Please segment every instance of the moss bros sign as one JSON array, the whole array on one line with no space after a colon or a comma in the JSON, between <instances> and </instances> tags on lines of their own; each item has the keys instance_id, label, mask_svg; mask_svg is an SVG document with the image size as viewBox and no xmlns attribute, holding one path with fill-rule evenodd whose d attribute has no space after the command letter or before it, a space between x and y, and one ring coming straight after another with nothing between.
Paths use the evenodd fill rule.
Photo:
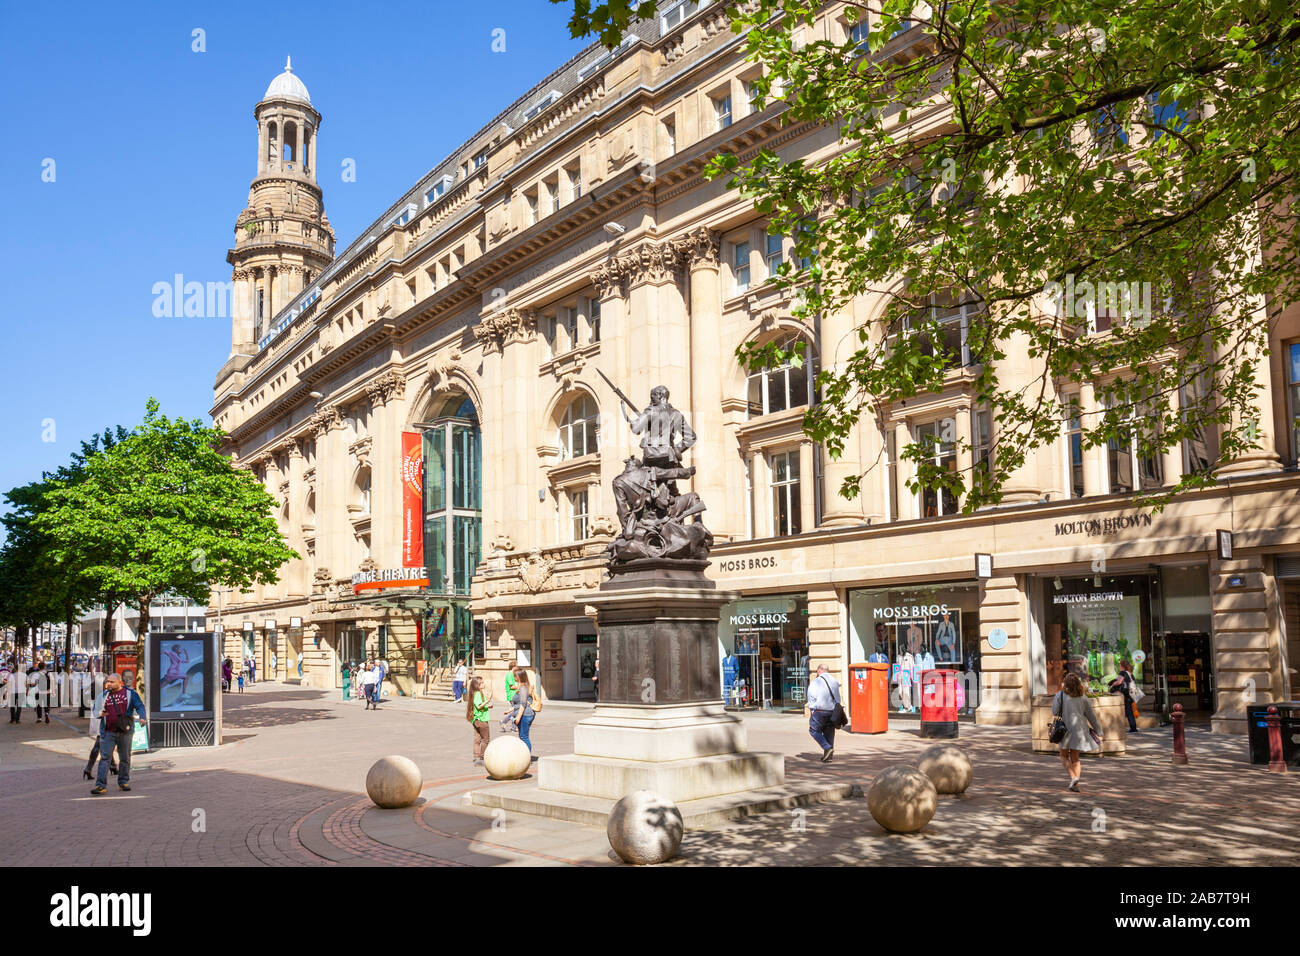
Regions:
<instances>
[{"instance_id":1,"label":"moss bros sign","mask_svg":"<svg viewBox=\"0 0 1300 956\"><path fill-rule=\"evenodd\" d=\"M1132 514L1054 523L1054 532L1055 536L1084 534L1091 536L1107 535L1138 528L1150 527L1153 519L1151 514Z\"/></svg>"},{"instance_id":2,"label":"moss bros sign","mask_svg":"<svg viewBox=\"0 0 1300 956\"><path fill-rule=\"evenodd\" d=\"M764 556L758 556L719 560L718 567L720 572L769 569L777 567L777 557L769 555Z\"/></svg>"}]
</instances>

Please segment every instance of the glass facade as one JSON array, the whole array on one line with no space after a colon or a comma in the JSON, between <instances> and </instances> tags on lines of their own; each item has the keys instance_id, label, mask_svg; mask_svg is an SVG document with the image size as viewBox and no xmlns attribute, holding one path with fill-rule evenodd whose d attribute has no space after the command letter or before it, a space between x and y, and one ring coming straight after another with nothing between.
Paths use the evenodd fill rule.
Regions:
<instances>
[{"instance_id":1,"label":"glass facade","mask_svg":"<svg viewBox=\"0 0 1300 956\"><path fill-rule=\"evenodd\" d=\"M762 597L734 602L723 607L719 624L722 696L725 705L745 709L784 709L801 711L805 702L808 682L807 599L805 594Z\"/></svg>"},{"instance_id":2,"label":"glass facade","mask_svg":"<svg viewBox=\"0 0 1300 956\"><path fill-rule=\"evenodd\" d=\"M474 647L474 622L467 605L472 578L482 556L482 488L481 435L477 414L468 397L447 403L438 419L424 428L424 555L430 578L429 590L437 595L450 594L452 609L446 621L446 632L441 642L430 640L431 652L440 646L444 661L470 657Z\"/></svg>"},{"instance_id":3,"label":"glass facade","mask_svg":"<svg viewBox=\"0 0 1300 956\"><path fill-rule=\"evenodd\" d=\"M874 661L890 663L890 710L903 713L920 710L919 680L925 671L938 668L971 675L960 681L959 706L969 711L975 704L972 693L967 701L967 689L977 686L980 648L979 585L973 584L939 584L851 591L849 595L849 665Z\"/></svg>"}]
</instances>

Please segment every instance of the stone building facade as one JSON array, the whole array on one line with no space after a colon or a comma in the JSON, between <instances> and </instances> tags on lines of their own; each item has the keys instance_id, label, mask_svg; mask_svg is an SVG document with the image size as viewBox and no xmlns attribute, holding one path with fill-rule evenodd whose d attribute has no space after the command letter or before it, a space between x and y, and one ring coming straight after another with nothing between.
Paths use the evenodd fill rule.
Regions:
<instances>
[{"instance_id":1,"label":"stone building facade","mask_svg":"<svg viewBox=\"0 0 1300 956\"><path fill-rule=\"evenodd\" d=\"M1155 517L1134 510L1129 490L1169 483L1205 449L1175 449L1159 461L1139 460L1134 448L1077 449L1068 429L1015 474L1004 506L963 517L942 493L910 493L895 451L918 434L956 434L980 451L996 443L987 414L974 405L967 366L953 368L946 389L865 418L839 461L801 434L812 368L747 375L734 354L739 344L775 337L804 338L817 365L840 362L852 329L871 323L885 303L870 296L809 326L792 319L790 299L762 281L793 251L790 239L770 236L752 204L701 175L710 156L727 149L746 159L762 148L815 161L838 148L834 130L782 122L780 102L754 109L748 85L761 68L747 61L721 7L684 3L638 25L613 54L593 45L542 80L428 173L337 255L313 161L320 120L301 81L286 69L258 105L258 175L228 258L252 305L235 316L231 355L218 374L212 413L239 465L254 469L280 503L281 529L302 558L288 564L278 584L226 597L227 651L257 655L267 676L336 688L341 663L378 650L388 657L397 689L413 694L460 655L497 681L516 661L538 670L547 696L589 697L598 636L580 596L600 585L605 547L615 532L610 481L636 449L609 379L642 406L661 383L700 437L689 457L717 544L709 574L745 598L722 614L723 684L730 704L800 708L808 671L825 662L841 677L870 654L925 656L978 674L968 695L980 722L1027 723L1032 695L1053 690L1071 661L1104 671L1123 653L1144 652L1143 682L1160 707L1180 702L1227 730L1244 730L1247 703L1292 697L1300 655L1300 486L1293 421L1300 384L1300 309L1287 311L1258 370L1273 401L1259 410L1263 451L1224 467L1218 487L1186 496ZM844 38L842 12L832 4L803 39ZM854 501L838 497L840 482L875 461ZM998 372L1010 382L1033 374L1014 353ZM1073 394L1084 416L1097 411L1092 383ZM969 467L971 453L951 450L951 466ZM946 316L958 336L965 321L960 307Z\"/></svg>"}]
</instances>

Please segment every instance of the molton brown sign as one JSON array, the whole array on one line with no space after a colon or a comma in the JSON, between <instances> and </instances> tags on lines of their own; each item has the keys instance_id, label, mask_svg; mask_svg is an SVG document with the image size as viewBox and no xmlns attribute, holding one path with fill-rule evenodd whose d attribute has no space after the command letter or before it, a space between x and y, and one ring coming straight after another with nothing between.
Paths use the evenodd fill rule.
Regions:
<instances>
[{"instance_id":1,"label":"molton brown sign","mask_svg":"<svg viewBox=\"0 0 1300 956\"><path fill-rule=\"evenodd\" d=\"M1084 534L1091 536L1107 535L1129 530L1150 527L1154 517L1150 514L1126 514L1054 523L1054 532L1055 536Z\"/></svg>"}]
</instances>

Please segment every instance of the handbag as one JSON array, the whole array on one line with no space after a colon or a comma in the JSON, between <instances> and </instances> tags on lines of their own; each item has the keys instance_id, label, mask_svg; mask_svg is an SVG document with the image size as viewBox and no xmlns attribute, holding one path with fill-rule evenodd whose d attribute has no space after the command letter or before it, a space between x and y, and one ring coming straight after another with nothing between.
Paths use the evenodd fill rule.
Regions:
<instances>
[{"instance_id":1,"label":"handbag","mask_svg":"<svg viewBox=\"0 0 1300 956\"><path fill-rule=\"evenodd\" d=\"M847 725L849 721L842 705L836 696L828 681L827 682L824 677L821 678L831 693L833 705L831 712L831 725L836 729L841 729Z\"/></svg>"},{"instance_id":2,"label":"handbag","mask_svg":"<svg viewBox=\"0 0 1300 956\"><path fill-rule=\"evenodd\" d=\"M1061 743L1065 738L1067 731L1067 727L1062 715L1053 714L1052 721L1049 725L1049 731L1048 738L1050 743L1057 744ZM1057 699L1061 698L1060 692L1058 692Z\"/></svg>"}]
</instances>

